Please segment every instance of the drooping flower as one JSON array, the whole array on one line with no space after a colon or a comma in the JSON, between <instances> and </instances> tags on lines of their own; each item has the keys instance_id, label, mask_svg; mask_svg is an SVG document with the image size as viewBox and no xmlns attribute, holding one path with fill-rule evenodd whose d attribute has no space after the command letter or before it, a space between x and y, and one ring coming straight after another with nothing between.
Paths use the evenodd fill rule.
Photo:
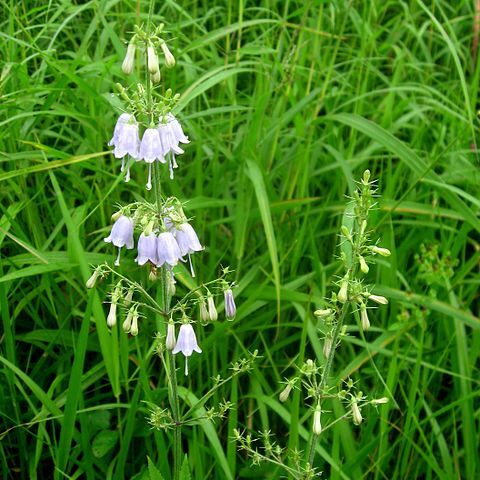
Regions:
<instances>
[{"instance_id":1,"label":"drooping flower","mask_svg":"<svg viewBox=\"0 0 480 480\"><path fill-rule=\"evenodd\" d=\"M190 256L194 252L203 250L203 248L199 241L198 237L195 231L192 226L188 223L182 223L176 231L176 239L181 252L182 256L188 255L192 277L195 277L195 273L193 267Z\"/></svg>"},{"instance_id":2,"label":"drooping flower","mask_svg":"<svg viewBox=\"0 0 480 480\"><path fill-rule=\"evenodd\" d=\"M152 188L151 178L152 170L152 163L156 160L165 163L166 161L164 157L163 149L158 130L154 128L147 128L144 133L141 141L139 153L137 161L143 160L149 164L148 180L146 185L147 191Z\"/></svg>"},{"instance_id":3,"label":"drooping flower","mask_svg":"<svg viewBox=\"0 0 480 480\"><path fill-rule=\"evenodd\" d=\"M189 143L188 137L185 136L180 124L172 114L168 114L166 123L160 122L158 129L163 149L163 155L169 159L170 178L173 179L173 169L178 167L175 158L175 154L183 154L184 150L179 147L179 143Z\"/></svg>"},{"instance_id":4,"label":"drooping flower","mask_svg":"<svg viewBox=\"0 0 480 480\"><path fill-rule=\"evenodd\" d=\"M178 145L178 143L182 143L186 144L190 143L188 136L185 135L182 128L180 123L179 122L173 114L169 113L167 116L170 127L176 141Z\"/></svg>"},{"instance_id":5,"label":"drooping flower","mask_svg":"<svg viewBox=\"0 0 480 480\"><path fill-rule=\"evenodd\" d=\"M191 254L197 251L203 250L203 248L199 241L198 237L195 231L192 226L188 223L183 223L177 228L176 235L176 239L182 255Z\"/></svg>"},{"instance_id":6,"label":"drooping flower","mask_svg":"<svg viewBox=\"0 0 480 480\"><path fill-rule=\"evenodd\" d=\"M163 154L163 150L159 134L157 129L153 128L147 128L144 133L141 141L139 155L137 160L143 160L147 163L152 163L156 160L158 160L165 164L165 160Z\"/></svg>"},{"instance_id":7,"label":"drooping flower","mask_svg":"<svg viewBox=\"0 0 480 480\"><path fill-rule=\"evenodd\" d=\"M124 246L128 249L132 249L134 246L133 232L134 228L134 223L132 219L122 214L115 222L112 228L110 235L104 239L105 242L110 243L119 248L118 255L114 265L118 266L120 261L120 252L122 247Z\"/></svg>"},{"instance_id":8,"label":"drooping flower","mask_svg":"<svg viewBox=\"0 0 480 480\"><path fill-rule=\"evenodd\" d=\"M166 263L172 267L177 265L178 261L182 259L182 255L177 242L174 236L171 232L164 232L159 234L157 241L157 266L161 266Z\"/></svg>"},{"instance_id":9,"label":"drooping flower","mask_svg":"<svg viewBox=\"0 0 480 480\"><path fill-rule=\"evenodd\" d=\"M121 172L125 167L125 157L127 154L136 159L138 155L140 143L138 125L133 115L126 113L120 115L115 127L113 136L108 145L114 147L113 152L115 158L122 158ZM127 164L127 171L125 181L128 182L130 178L130 169Z\"/></svg>"},{"instance_id":10,"label":"drooping flower","mask_svg":"<svg viewBox=\"0 0 480 480\"><path fill-rule=\"evenodd\" d=\"M225 307L225 313L227 320L233 320L236 314L236 307L232 290L230 288L224 291Z\"/></svg>"},{"instance_id":11,"label":"drooping flower","mask_svg":"<svg viewBox=\"0 0 480 480\"><path fill-rule=\"evenodd\" d=\"M143 233L139 236L137 247L138 255L135 260L139 265L143 265L149 261L155 265L157 264L157 238L155 234L146 235Z\"/></svg>"},{"instance_id":12,"label":"drooping flower","mask_svg":"<svg viewBox=\"0 0 480 480\"><path fill-rule=\"evenodd\" d=\"M183 323L180 328L177 341L175 347L172 352L174 355L180 352L186 357L185 368L185 375L188 375L188 357L192 355L193 351L198 353L202 353L201 349L198 345L195 333L193 328L190 323Z\"/></svg>"}]
</instances>

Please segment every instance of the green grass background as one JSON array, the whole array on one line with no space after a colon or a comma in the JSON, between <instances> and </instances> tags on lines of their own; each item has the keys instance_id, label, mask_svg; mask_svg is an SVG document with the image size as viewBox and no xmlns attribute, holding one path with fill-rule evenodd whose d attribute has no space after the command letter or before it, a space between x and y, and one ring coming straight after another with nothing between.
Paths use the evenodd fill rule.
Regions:
<instances>
[{"instance_id":1,"label":"green grass background","mask_svg":"<svg viewBox=\"0 0 480 480\"><path fill-rule=\"evenodd\" d=\"M360 428L344 420L322 434L316 464L330 479L475 479L480 473L478 455L480 321L478 317L480 239L479 160L476 152L479 64L473 56L475 1L240 1L225 0L176 2L155 2L154 22L165 21L178 68L163 73L165 85L183 94L179 116L190 139L174 181L163 180L166 191L186 201L206 251L196 258L198 281L215 279L222 264L236 269L238 314L234 323L221 322L198 331L204 354L192 357L189 378L179 377L185 405L208 390L213 375L227 376L231 363L257 348L262 356L250 374L239 377L213 397L210 406L226 398L236 404L225 421L182 429L192 479L282 478L283 472L267 464L254 469L231 440L232 429L271 430L280 445L304 449L311 427L311 411L299 391L285 404L278 403L279 384L309 357L323 363L317 320L312 316L341 270L336 243L347 198L364 169L369 168L379 183L381 198L371 224L393 254L369 272L368 281L391 302L371 314L372 330L363 338L354 317L349 322L349 335L337 354L334 373L338 381L351 376L364 393L377 397L394 395L388 406L364 409L365 422ZM154 332L163 328L159 318L143 319L137 339L109 333L105 322L108 281L91 293L84 287L91 265L113 260L114 252L103 242L115 205L145 198L146 168L135 164L130 184L123 183L116 160L106 151L120 103L111 94L114 82L135 83L140 77L125 78L120 67L134 23L147 20L148 3L128 1L0 1L0 195L0 302L2 322L0 340L0 477L7 479L98 479L147 478L147 454L166 480L170 474L170 435L150 430L145 419L149 403L167 406L165 371L152 349ZM147 275L135 266L132 251L123 257L122 271L145 281ZM340 405L331 404L325 422L343 413ZM430 253L418 256L424 243Z\"/></svg>"}]
</instances>

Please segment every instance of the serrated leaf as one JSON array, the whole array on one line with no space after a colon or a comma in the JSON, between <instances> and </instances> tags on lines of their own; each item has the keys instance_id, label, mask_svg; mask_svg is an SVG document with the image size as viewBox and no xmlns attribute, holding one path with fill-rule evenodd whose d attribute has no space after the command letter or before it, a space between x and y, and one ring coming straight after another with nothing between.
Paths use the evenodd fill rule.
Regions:
<instances>
[{"instance_id":1,"label":"serrated leaf","mask_svg":"<svg viewBox=\"0 0 480 480\"><path fill-rule=\"evenodd\" d=\"M148 468L149 476L150 480L164 480L163 476L161 474L154 464L152 460L147 455L148 464Z\"/></svg>"},{"instance_id":2,"label":"serrated leaf","mask_svg":"<svg viewBox=\"0 0 480 480\"><path fill-rule=\"evenodd\" d=\"M188 459L187 455L185 455L182 465L180 473L180 480L190 480L192 479L189 466Z\"/></svg>"}]
</instances>

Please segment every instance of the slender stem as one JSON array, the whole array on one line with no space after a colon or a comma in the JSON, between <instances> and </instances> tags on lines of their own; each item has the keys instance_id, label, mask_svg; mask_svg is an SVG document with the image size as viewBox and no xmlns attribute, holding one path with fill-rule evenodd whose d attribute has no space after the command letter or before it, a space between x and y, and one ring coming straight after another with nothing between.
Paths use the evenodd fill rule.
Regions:
<instances>
[{"instance_id":1,"label":"slender stem","mask_svg":"<svg viewBox=\"0 0 480 480\"><path fill-rule=\"evenodd\" d=\"M332 340L332 347L329 353L319 385L318 389L320 392L324 389L330 374L340 333L343 325L344 319L348 311L349 303L347 302L342 307L340 317L335 327L334 328ZM308 451L308 465L313 466L314 459L316 451L316 445L319 439L319 435L312 433L307 451Z\"/></svg>"},{"instance_id":2,"label":"slender stem","mask_svg":"<svg viewBox=\"0 0 480 480\"><path fill-rule=\"evenodd\" d=\"M170 380L170 397L172 412L175 424L173 428L173 448L174 470L174 480L180 480L181 459L182 455L181 436L180 408L179 401L177 381L175 362L175 357L169 350L168 356L169 360Z\"/></svg>"},{"instance_id":3,"label":"slender stem","mask_svg":"<svg viewBox=\"0 0 480 480\"><path fill-rule=\"evenodd\" d=\"M169 349L168 354L169 376L169 397L174 421L173 434L174 439L173 440L174 480L179 480L180 476L181 462L182 453L181 446L181 430L180 405L179 401L177 379L175 361L175 357ZM167 313L170 309L169 277L170 273L166 267L162 267L162 303L164 304L164 308Z\"/></svg>"},{"instance_id":4,"label":"slender stem","mask_svg":"<svg viewBox=\"0 0 480 480\"><path fill-rule=\"evenodd\" d=\"M329 378L341 330L351 302L347 300L342 306L338 320L338 321L333 330L332 346L327 359L318 388L321 396ZM367 214L360 214L358 218L354 245L352 247L352 259L351 266L347 271L346 276L348 281L355 277L358 269L358 256L362 239L363 232L361 230L363 221L367 219ZM307 455L308 463L312 468L316 451L316 445L320 436L312 432L307 450L308 454Z\"/></svg>"}]
</instances>

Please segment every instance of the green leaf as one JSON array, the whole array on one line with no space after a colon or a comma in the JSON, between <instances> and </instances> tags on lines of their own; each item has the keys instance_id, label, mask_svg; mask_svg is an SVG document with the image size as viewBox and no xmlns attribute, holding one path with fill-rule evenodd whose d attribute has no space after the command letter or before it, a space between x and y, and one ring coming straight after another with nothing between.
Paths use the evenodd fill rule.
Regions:
<instances>
[{"instance_id":1,"label":"green leaf","mask_svg":"<svg viewBox=\"0 0 480 480\"><path fill-rule=\"evenodd\" d=\"M156 467L151 459L147 455L148 465L148 471L150 480L164 480L164 479L160 472Z\"/></svg>"},{"instance_id":2,"label":"green leaf","mask_svg":"<svg viewBox=\"0 0 480 480\"><path fill-rule=\"evenodd\" d=\"M92 448L93 453L96 458L101 458L107 454L116 444L118 440L119 436L118 431L114 430L104 430L99 432L96 436L93 441Z\"/></svg>"},{"instance_id":3,"label":"green leaf","mask_svg":"<svg viewBox=\"0 0 480 480\"><path fill-rule=\"evenodd\" d=\"M182 465L180 473L180 480L191 480L191 476L189 464L187 455L185 455Z\"/></svg>"}]
</instances>

